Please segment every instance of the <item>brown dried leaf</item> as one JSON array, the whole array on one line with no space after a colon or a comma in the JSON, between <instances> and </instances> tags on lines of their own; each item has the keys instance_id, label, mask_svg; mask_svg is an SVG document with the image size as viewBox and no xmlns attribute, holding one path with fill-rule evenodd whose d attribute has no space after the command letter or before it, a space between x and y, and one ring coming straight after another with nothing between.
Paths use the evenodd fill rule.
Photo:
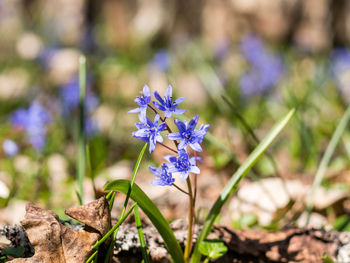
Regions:
<instances>
[{"instance_id":1,"label":"brown dried leaf","mask_svg":"<svg viewBox=\"0 0 350 263\"><path fill-rule=\"evenodd\" d=\"M65 214L73 218L98 231L102 236L106 234L111 227L111 222L110 215L109 206L105 198L103 197L97 200L81 206L71 208L65 211Z\"/></svg>"},{"instance_id":2,"label":"brown dried leaf","mask_svg":"<svg viewBox=\"0 0 350 263\"><path fill-rule=\"evenodd\" d=\"M110 220L110 214L107 201L103 197L88 204L68 210L67 214L80 221L86 224L88 228L81 231L74 230L60 223L57 215L51 211L42 209L31 204L26 205L26 214L25 218L21 223L26 230L29 239L34 248L35 252L34 256L30 258L20 258L10 261L16 263L34 263L38 262L45 263L81 263L86 261L92 253L92 247L101 236L101 233L106 233L111 225Z\"/></svg>"}]
</instances>

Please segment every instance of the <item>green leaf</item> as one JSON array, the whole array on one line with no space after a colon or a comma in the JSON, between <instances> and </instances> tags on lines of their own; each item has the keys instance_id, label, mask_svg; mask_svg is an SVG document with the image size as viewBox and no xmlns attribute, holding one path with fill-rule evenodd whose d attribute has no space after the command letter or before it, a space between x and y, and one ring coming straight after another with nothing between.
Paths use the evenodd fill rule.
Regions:
<instances>
[{"instance_id":1,"label":"green leaf","mask_svg":"<svg viewBox=\"0 0 350 263\"><path fill-rule=\"evenodd\" d=\"M307 206L307 217L306 224L308 224L310 218L310 214L313 208L313 202L315 195L316 190L320 185L323 179L326 169L335 149L339 141L349 122L350 118L350 105L349 105L344 113L342 118L336 128L329 143L320 163L315 176L312 187L310 198L308 199Z\"/></svg>"},{"instance_id":2,"label":"green leaf","mask_svg":"<svg viewBox=\"0 0 350 263\"><path fill-rule=\"evenodd\" d=\"M182 250L173 233L167 222L163 216L155 205L143 191L135 183L130 194L130 198L135 201L138 205L148 217L156 228L162 237L174 262L179 263L185 263ZM116 180L106 185L105 190L111 190L121 192L127 194L129 190L130 186L130 181L126 180Z\"/></svg>"},{"instance_id":3,"label":"green leaf","mask_svg":"<svg viewBox=\"0 0 350 263\"><path fill-rule=\"evenodd\" d=\"M342 215L338 217L337 217L333 223L333 228L336 230L340 232L347 231L347 232L350 231L350 217L347 215Z\"/></svg>"},{"instance_id":4,"label":"green leaf","mask_svg":"<svg viewBox=\"0 0 350 263\"><path fill-rule=\"evenodd\" d=\"M139 155L133 171L132 178L129 187L128 191L127 191L125 200L123 206L120 216L120 218L117 223L118 224L120 220L124 215L129 200L133 185L143 157L145 151L147 147L148 143L146 143L142 149ZM114 229L116 230L115 231L113 235L112 240L107 251L106 255L105 262L109 262L109 257L111 254L112 253L115 241L119 227ZM111 208L114 202L114 198L111 203L110 201L110 206Z\"/></svg>"},{"instance_id":5,"label":"green leaf","mask_svg":"<svg viewBox=\"0 0 350 263\"><path fill-rule=\"evenodd\" d=\"M135 206L134 209L134 216L136 225L140 243L142 255L143 258L142 262L147 263L151 262L150 261L147 252L146 248L146 244L143 233L141 221L140 214L138 208L138 206Z\"/></svg>"},{"instance_id":6,"label":"green leaf","mask_svg":"<svg viewBox=\"0 0 350 263\"><path fill-rule=\"evenodd\" d=\"M257 224L258 222L258 218L256 214L252 213L244 213L246 214L242 214L238 220L234 222L234 227L238 229L240 229L253 226Z\"/></svg>"},{"instance_id":7,"label":"green leaf","mask_svg":"<svg viewBox=\"0 0 350 263\"><path fill-rule=\"evenodd\" d=\"M4 255L6 255L17 258L22 257L25 251L25 248L20 246L18 247L13 247L3 248L1 252Z\"/></svg>"},{"instance_id":8,"label":"green leaf","mask_svg":"<svg viewBox=\"0 0 350 263\"><path fill-rule=\"evenodd\" d=\"M323 263L334 263L334 262L329 256L327 253L325 253L322 255L322 259Z\"/></svg>"},{"instance_id":9,"label":"green leaf","mask_svg":"<svg viewBox=\"0 0 350 263\"><path fill-rule=\"evenodd\" d=\"M227 251L228 250L223 241L222 241L218 239L215 239L211 240L207 240L200 242L199 247L199 249L200 253L212 259L218 258L224 255Z\"/></svg>"},{"instance_id":10,"label":"green leaf","mask_svg":"<svg viewBox=\"0 0 350 263\"><path fill-rule=\"evenodd\" d=\"M78 143L77 141L78 147L77 170L77 181L79 189L80 201L81 206L84 199L84 192L83 183L86 171L86 159L85 144L86 142L85 125L86 118L85 113L85 109L86 87L86 57L82 55L79 58L79 118Z\"/></svg>"},{"instance_id":11,"label":"green leaf","mask_svg":"<svg viewBox=\"0 0 350 263\"><path fill-rule=\"evenodd\" d=\"M220 212L223 206L236 189L241 179L247 174L254 164L255 164L277 136L286 125L293 115L295 111L293 108L288 114L273 127L264 139L255 149L249 156L245 162L241 165L227 184L222 191L220 195L211 209L203 225L203 227L197 240L197 243L193 251L193 255L191 259L191 263L199 263L201 256L199 252L199 248L197 244L203 241L207 237L211 230L213 225L216 218Z\"/></svg>"}]
</instances>

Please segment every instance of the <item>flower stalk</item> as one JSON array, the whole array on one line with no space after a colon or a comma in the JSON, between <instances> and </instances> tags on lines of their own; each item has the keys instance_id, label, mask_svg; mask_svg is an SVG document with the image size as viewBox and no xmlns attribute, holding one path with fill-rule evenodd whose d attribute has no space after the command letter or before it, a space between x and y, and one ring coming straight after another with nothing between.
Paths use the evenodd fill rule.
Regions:
<instances>
[{"instance_id":1,"label":"flower stalk","mask_svg":"<svg viewBox=\"0 0 350 263\"><path fill-rule=\"evenodd\" d=\"M192 188L191 182L189 176L186 180L187 185L189 194L189 200L188 223L188 231L186 244L184 254L184 258L187 263L188 261L192 247L193 233L192 228L193 230L194 214L194 201L193 197Z\"/></svg>"}]
</instances>

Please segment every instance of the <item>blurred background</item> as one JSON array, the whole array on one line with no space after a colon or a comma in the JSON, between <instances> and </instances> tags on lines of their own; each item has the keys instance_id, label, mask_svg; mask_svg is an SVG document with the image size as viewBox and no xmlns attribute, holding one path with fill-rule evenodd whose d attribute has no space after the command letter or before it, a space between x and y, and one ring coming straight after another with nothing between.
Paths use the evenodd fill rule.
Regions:
<instances>
[{"instance_id":1,"label":"blurred background","mask_svg":"<svg viewBox=\"0 0 350 263\"><path fill-rule=\"evenodd\" d=\"M61 214L65 208L78 204L76 178L78 107L78 58L83 53L87 58L86 130L92 166L84 184L86 203L100 194L106 181L130 177L142 143L131 136L137 116L126 112L136 107L133 101L145 84L162 95L171 84L176 97L188 97L181 107L187 109L186 118L200 115L200 123L211 124L202 155L201 174L198 178L199 196L197 206L198 220L203 219L222 188L237 168L276 122L294 106L297 110L296 115L249 176L245 179L219 219L219 223L238 228L258 225L271 229L277 229L287 224L303 225L305 221L305 206L317 168L330 139L350 100L350 54L347 48L350 42L350 1L344 0L178 0L131 0L58 0L54 1L32 0L0 0L0 207L0 224L14 224L23 218L25 202L32 202ZM339 230L350 230L350 213L349 186L350 130L346 129L333 155L321 187L317 190L310 222L315 226L329 226ZM166 150L157 147L153 157L148 154L136 181L159 206L168 219L182 218L185 214L186 196L172 188L151 186L152 176L147 168L148 164L159 165Z\"/></svg>"}]
</instances>

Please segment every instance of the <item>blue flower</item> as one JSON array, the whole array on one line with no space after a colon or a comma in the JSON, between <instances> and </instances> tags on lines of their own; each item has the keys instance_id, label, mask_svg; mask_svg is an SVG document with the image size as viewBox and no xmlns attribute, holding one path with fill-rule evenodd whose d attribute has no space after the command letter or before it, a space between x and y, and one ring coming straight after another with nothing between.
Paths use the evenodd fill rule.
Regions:
<instances>
[{"instance_id":1,"label":"blue flower","mask_svg":"<svg viewBox=\"0 0 350 263\"><path fill-rule=\"evenodd\" d=\"M138 130L138 131L132 133L133 137L134 137L143 141L150 143L149 151L151 154L154 150L157 142L163 142L163 138L160 134L160 132L164 130L167 124L163 122L159 124L158 123L161 117L157 114L154 119L154 120L153 124L152 121L148 119L145 115L141 114L139 114L140 123L136 123L135 125Z\"/></svg>"},{"instance_id":2,"label":"blue flower","mask_svg":"<svg viewBox=\"0 0 350 263\"><path fill-rule=\"evenodd\" d=\"M14 141L9 139L5 139L2 146L4 151L6 155L11 156L11 157L17 155L17 154L19 150L18 146Z\"/></svg>"},{"instance_id":3,"label":"blue flower","mask_svg":"<svg viewBox=\"0 0 350 263\"><path fill-rule=\"evenodd\" d=\"M191 173L199 174L200 172L199 168L196 165L196 158L194 157L189 157L188 153L184 150L179 150L178 155L178 157L174 156L165 156L164 158L169 162L168 167L168 171L171 173L180 173L181 182L182 181L186 180L190 172Z\"/></svg>"},{"instance_id":4,"label":"blue flower","mask_svg":"<svg viewBox=\"0 0 350 263\"><path fill-rule=\"evenodd\" d=\"M193 117L193 119L189 122L183 122L179 120L175 119L175 123L178 128L179 132L173 133L171 133L167 135L168 139L173 140L181 140L179 144L178 145L178 149L180 150L185 149L188 144L194 151L200 152L202 151L200 144L203 140L204 137L206 133L209 128L209 125L202 126L201 125L199 130L195 130L198 120L198 115L197 115Z\"/></svg>"},{"instance_id":5,"label":"blue flower","mask_svg":"<svg viewBox=\"0 0 350 263\"><path fill-rule=\"evenodd\" d=\"M283 73L284 69L283 63L281 59L276 55L268 51L263 45L261 39L254 35L249 35L242 40L241 49L244 56L251 66L251 68L241 77L239 85L241 90L243 94L248 96L258 94L264 92L268 90L277 83Z\"/></svg>"},{"instance_id":6,"label":"blue flower","mask_svg":"<svg viewBox=\"0 0 350 263\"><path fill-rule=\"evenodd\" d=\"M41 106L38 102L33 102L28 109L20 109L13 113L11 117L12 124L16 127L20 128L26 131L27 137L28 142L36 149L40 150L44 147L46 138L46 126L51 120L50 114L48 113L46 109Z\"/></svg>"},{"instance_id":7,"label":"blue flower","mask_svg":"<svg viewBox=\"0 0 350 263\"><path fill-rule=\"evenodd\" d=\"M79 104L79 81L77 77L75 77L62 86L60 90L60 96L61 98L63 111L62 112L63 117L68 118L73 115L71 113L77 111ZM85 132L89 135L94 135L98 129L96 123L91 119L89 115L93 113L97 107L99 101L96 95L92 92L91 87L91 78L87 78L87 86L85 102L85 109L86 113L85 124Z\"/></svg>"},{"instance_id":8,"label":"blue flower","mask_svg":"<svg viewBox=\"0 0 350 263\"><path fill-rule=\"evenodd\" d=\"M169 173L169 170L167 165L166 164L162 164L161 168L157 168L150 165L149 168L149 169L155 176L159 178L160 179L156 179L152 180L151 184L153 185L166 186L170 186L174 183L175 179L173 178L171 173Z\"/></svg>"},{"instance_id":9,"label":"blue flower","mask_svg":"<svg viewBox=\"0 0 350 263\"><path fill-rule=\"evenodd\" d=\"M78 108L79 102L79 81L77 77L74 77L61 87L60 92L60 96L62 101L63 111L63 115L66 116L70 116L72 112L73 111L74 111ZM87 86L85 102L85 108L87 113L89 114L93 112L96 108L98 105L98 99L91 89L91 78L87 78Z\"/></svg>"},{"instance_id":10,"label":"blue flower","mask_svg":"<svg viewBox=\"0 0 350 263\"><path fill-rule=\"evenodd\" d=\"M172 87L169 85L164 97L164 101L157 91L154 94L156 98L159 102L153 102L154 106L158 108L160 110L165 112L165 117L169 119L172 115L172 113L178 114L182 114L187 110L181 109L177 109L176 107L187 98L183 97L179 98L173 102L172 99Z\"/></svg>"},{"instance_id":11,"label":"blue flower","mask_svg":"<svg viewBox=\"0 0 350 263\"><path fill-rule=\"evenodd\" d=\"M170 58L169 53L165 50L161 50L156 53L155 54L151 61L151 66L156 66L159 70L164 71L168 70L170 66Z\"/></svg>"},{"instance_id":12,"label":"blue flower","mask_svg":"<svg viewBox=\"0 0 350 263\"><path fill-rule=\"evenodd\" d=\"M150 103L152 94L151 94L148 86L146 85L144 85L143 89L142 96L138 97L134 100L139 106L139 107L129 111L128 113L135 113L139 112L143 115L144 115L145 117L148 104Z\"/></svg>"}]
</instances>

